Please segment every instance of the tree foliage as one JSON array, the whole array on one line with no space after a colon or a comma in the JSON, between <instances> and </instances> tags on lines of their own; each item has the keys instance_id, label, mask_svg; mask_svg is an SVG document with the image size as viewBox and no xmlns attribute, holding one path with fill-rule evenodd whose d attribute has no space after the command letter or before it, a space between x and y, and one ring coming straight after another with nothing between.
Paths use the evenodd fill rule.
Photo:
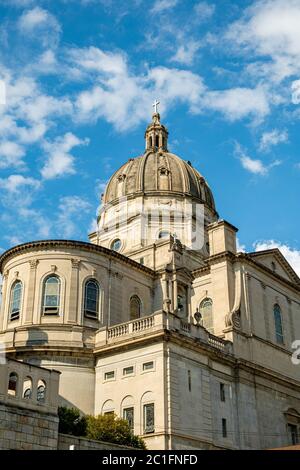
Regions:
<instances>
[{"instance_id":1,"label":"tree foliage","mask_svg":"<svg viewBox=\"0 0 300 470\"><path fill-rule=\"evenodd\" d=\"M127 421L117 417L114 413L102 415L94 416L89 415L81 416L79 410L75 408L60 407L58 411L59 421L59 432L65 434L84 437L95 440L113 443L121 445L129 446L140 449L146 449L145 442L139 437L134 435L131 430Z\"/></svg>"},{"instance_id":2,"label":"tree foliage","mask_svg":"<svg viewBox=\"0 0 300 470\"><path fill-rule=\"evenodd\" d=\"M142 449L146 449L144 441L137 436L134 436L127 421L118 417L114 413L96 416L87 416L87 437L91 439L99 440L133 447Z\"/></svg>"},{"instance_id":3,"label":"tree foliage","mask_svg":"<svg viewBox=\"0 0 300 470\"><path fill-rule=\"evenodd\" d=\"M85 416L81 416L79 410L75 408L59 407L58 411L59 423L59 432L65 434L70 434L76 436L85 436L87 427L87 421Z\"/></svg>"}]
</instances>

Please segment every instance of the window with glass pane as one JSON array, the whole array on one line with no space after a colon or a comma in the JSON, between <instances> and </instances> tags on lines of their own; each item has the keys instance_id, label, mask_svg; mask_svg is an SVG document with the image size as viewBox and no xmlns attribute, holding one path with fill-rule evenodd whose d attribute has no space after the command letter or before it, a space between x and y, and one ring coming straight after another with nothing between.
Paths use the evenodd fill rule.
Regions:
<instances>
[{"instance_id":1,"label":"window with glass pane","mask_svg":"<svg viewBox=\"0 0 300 470\"><path fill-rule=\"evenodd\" d=\"M282 344L283 344L283 334L282 321L281 310L278 304L277 303L274 307L274 314L275 330L275 334L277 343Z\"/></svg>"},{"instance_id":2,"label":"window with glass pane","mask_svg":"<svg viewBox=\"0 0 300 470\"><path fill-rule=\"evenodd\" d=\"M46 385L44 381L40 380L39 379L37 390L37 401L40 403L44 403L45 401L46 389Z\"/></svg>"},{"instance_id":3,"label":"window with glass pane","mask_svg":"<svg viewBox=\"0 0 300 470\"><path fill-rule=\"evenodd\" d=\"M123 411L123 419L127 421L131 431L133 432L134 430L134 408L132 407L128 407L130 408L125 408Z\"/></svg>"},{"instance_id":4,"label":"window with glass pane","mask_svg":"<svg viewBox=\"0 0 300 470\"><path fill-rule=\"evenodd\" d=\"M22 290L22 285L21 281L16 281L12 287L11 293L10 312L10 320L13 321L19 319L20 315L21 302Z\"/></svg>"},{"instance_id":5,"label":"window with glass pane","mask_svg":"<svg viewBox=\"0 0 300 470\"><path fill-rule=\"evenodd\" d=\"M144 363L143 366L143 371L152 370L154 367L154 362L152 361L150 362Z\"/></svg>"},{"instance_id":6,"label":"window with glass pane","mask_svg":"<svg viewBox=\"0 0 300 470\"><path fill-rule=\"evenodd\" d=\"M213 322L212 307L213 303L211 298L206 298L201 302L200 307L200 312L202 316L203 324L203 325L209 332L213 333Z\"/></svg>"},{"instance_id":7,"label":"window with glass pane","mask_svg":"<svg viewBox=\"0 0 300 470\"><path fill-rule=\"evenodd\" d=\"M154 403L149 403L151 404L145 404L144 407L144 432L145 434L154 432L155 428L154 427L155 422L154 421Z\"/></svg>"},{"instance_id":8,"label":"window with glass pane","mask_svg":"<svg viewBox=\"0 0 300 470\"><path fill-rule=\"evenodd\" d=\"M87 317L95 318L97 319L99 315L99 285L97 281L92 279L92 280L87 281L85 285L85 296L84 311L84 315Z\"/></svg>"},{"instance_id":9,"label":"window with glass pane","mask_svg":"<svg viewBox=\"0 0 300 470\"><path fill-rule=\"evenodd\" d=\"M132 296L130 300L130 319L133 320L139 318L141 314L141 302L138 296Z\"/></svg>"},{"instance_id":10,"label":"window with glass pane","mask_svg":"<svg viewBox=\"0 0 300 470\"><path fill-rule=\"evenodd\" d=\"M17 390L18 379L18 375L16 373L12 372L9 376L8 389L8 395L15 396L16 396Z\"/></svg>"},{"instance_id":11,"label":"window with glass pane","mask_svg":"<svg viewBox=\"0 0 300 470\"><path fill-rule=\"evenodd\" d=\"M115 251L120 251L122 244L121 240L119 239L117 239L113 241L111 245L111 249Z\"/></svg>"},{"instance_id":12,"label":"window with glass pane","mask_svg":"<svg viewBox=\"0 0 300 470\"><path fill-rule=\"evenodd\" d=\"M127 367L123 369L123 374L124 376L128 375L132 375L134 372L134 367L132 366L128 367Z\"/></svg>"},{"instance_id":13,"label":"window with glass pane","mask_svg":"<svg viewBox=\"0 0 300 470\"><path fill-rule=\"evenodd\" d=\"M54 314L54 315L59 313L60 297L60 279L56 276L50 276L45 280L44 289L43 310L45 314L49 315Z\"/></svg>"}]
</instances>

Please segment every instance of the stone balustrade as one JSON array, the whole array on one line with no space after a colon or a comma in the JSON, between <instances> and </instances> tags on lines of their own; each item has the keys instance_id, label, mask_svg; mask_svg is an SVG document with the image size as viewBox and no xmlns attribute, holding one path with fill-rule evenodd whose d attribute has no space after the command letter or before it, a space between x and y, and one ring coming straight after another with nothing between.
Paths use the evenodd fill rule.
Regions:
<instances>
[{"instance_id":1,"label":"stone balustrade","mask_svg":"<svg viewBox=\"0 0 300 470\"><path fill-rule=\"evenodd\" d=\"M225 353L232 353L232 346L231 342L210 334L202 325L196 325L175 315L162 311L158 311L152 315L127 322L110 327L97 330L95 344L96 350L104 346L134 339L163 330L175 331L185 335L191 338L195 338Z\"/></svg>"}]
</instances>

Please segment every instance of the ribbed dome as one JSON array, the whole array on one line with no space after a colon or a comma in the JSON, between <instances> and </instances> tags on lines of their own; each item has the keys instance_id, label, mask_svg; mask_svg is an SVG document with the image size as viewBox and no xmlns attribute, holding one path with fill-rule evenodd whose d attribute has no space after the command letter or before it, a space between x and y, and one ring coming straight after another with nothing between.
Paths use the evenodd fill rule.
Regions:
<instances>
[{"instance_id":1,"label":"ribbed dome","mask_svg":"<svg viewBox=\"0 0 300 470\"><path fill-rule=\"evenodd\" d=\"M216 214L212 192L202 175L192 167L191 163L183 160L179 157L169 152L167 148L168 138L168 131L164 125L160 123L160 117L159 113L155 113L152 118L152 122L147 128L145 133L146 149L144 155L134 158L129 159L120 169L115 172L108 183L103 199L103 203L106 204L116 201L123 196L128 196L132 197L143 194L147 196L166 195L170 197L179 196L189 196L204 204Z\"/></svg>"},{"instance_id":2,"label":"ribbed dome","mask_svg":"<svg viewBox=\"0 0 300 470\"><path fill-rule=\"evenodd\" d=\"M190 196L205 204L215 212L215 206L212 193L208 185L202 175L188 162L169 152L156 152L148 151L142 156L130 159L118 170L114 174L108 183L103 199L104 204L109 203L122 196L131 196L140 194L153 195L158 192L172 196L172 194Z\"/></svg>"}]
</instances>

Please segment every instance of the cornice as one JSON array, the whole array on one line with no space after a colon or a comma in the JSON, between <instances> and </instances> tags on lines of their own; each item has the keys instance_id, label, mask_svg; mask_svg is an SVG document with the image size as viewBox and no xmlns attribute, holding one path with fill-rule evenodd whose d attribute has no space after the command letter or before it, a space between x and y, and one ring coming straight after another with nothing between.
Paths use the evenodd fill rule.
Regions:
<instances>
[{"instance_id":1,"label":"cornice","mask_svg":"<svg viewBox=\"0 0 300 470\"><path fill-rule=\"evenodd\" d=\"M73 240L42 240L40 241L34 241L15 246L3 253L0 257L0 271L2 274L4 265L7 261L17 255L28 252L56 248L69 248L80 249L91 253L102 254L110 258L124 263L153 277L155 276L155 271L121 254L102 246L86 242Z\"/></svg>"}]
</instances>

